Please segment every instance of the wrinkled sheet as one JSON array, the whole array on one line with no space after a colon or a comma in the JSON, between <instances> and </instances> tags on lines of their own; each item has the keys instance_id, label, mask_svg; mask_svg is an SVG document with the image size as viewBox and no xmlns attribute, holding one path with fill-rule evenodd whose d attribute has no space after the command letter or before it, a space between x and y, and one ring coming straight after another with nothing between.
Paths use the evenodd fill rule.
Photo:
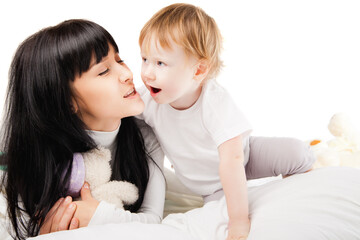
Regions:
<instances>
[{"instance_id":1,"label":"wrinkled sheet","mask_svg":"<svg viewBox=\"0 0 360 240\"><path fill-rule=\"evenodd\" d=\"M345 240L360 239L360 169L337 167L328 167L314 170L308 173L295 175L284 179L278 179L259 186L249 187L249 205L251 221L251 229L248 240L291 240ZM97 226L69 231L59 232L33 238L37 240L47 239L51 240L72 239L96 240L101 239L144 239L151 240L174 239L191 240L195 239L206 240L221 240L226 238L228 217L224 198L217 201L210 202L202 207L191 210L185 213L170 214L164 219L162 224L120 223Z\"/></svg>"}]
</instances>

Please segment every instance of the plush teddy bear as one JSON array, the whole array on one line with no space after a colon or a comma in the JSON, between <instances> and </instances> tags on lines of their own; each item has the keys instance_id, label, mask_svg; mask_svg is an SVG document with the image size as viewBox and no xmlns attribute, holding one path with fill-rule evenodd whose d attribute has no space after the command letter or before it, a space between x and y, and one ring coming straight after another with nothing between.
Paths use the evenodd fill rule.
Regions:
<instances>
[{"instance_id":1,"label":"plush teddy bear","mask_svg":"<svg viewBox=\"0 0 360 240\"><path fill-rule=\"evenodd\" d=\"M342 113L339 113L332 116L328 125L329 132L335 137L329 141L313 140L310 144L317 158L314 168L328 166L345 166L356 167L360 168L360 134L355 128L346 114Z\"/></svg>"},{"instance_id":2,"label":"plush teddy bear","mask_svg":"<svg viewBox=\"0 0 360 240\"><path fill-rule=\"evenodd\" d=\"M92 150L88 152L80 154L81 153L75 153L73 157L72 169L68 194L73 197L79 197L81 189L85 181L89 183L92 196L99 201L103 200L109 203L115 204L117 207L121 208L125 205L129 205L135 203L138 198L138 189L134 184L123 181L110 181L111 173L110 161L111 159L111 154L109 150L101 147L101 148Z\"/></svg>"}]
</instances>

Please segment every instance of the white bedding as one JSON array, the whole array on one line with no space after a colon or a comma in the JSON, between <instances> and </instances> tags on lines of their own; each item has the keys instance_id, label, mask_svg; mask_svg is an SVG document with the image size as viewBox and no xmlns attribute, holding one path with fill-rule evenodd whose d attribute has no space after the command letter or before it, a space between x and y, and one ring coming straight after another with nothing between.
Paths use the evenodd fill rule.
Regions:
<instances>
[{"instance_id":1,"label":"white bedding","mask_svg":"<svg viewBox=\"0 0 360 240\"><path fill-rule=\"evenodd\" d=\"M283 179L276 180L259 186L249 188L249 205L251 221L251 229L248 240L342 240L360 240L360 170L352 168L331 167L314 170L305 174L296 175ZM210 202L202 208L196 209L183 214L176 214L170 215L164 219L163 224L175 226L183 231L189 232L195 239L225 239L228 219L226 208L225 198L218 201Z\"/></svg>"},{"instance_id":2,"label":"white bedding","mask_svg":"<svg viewBox=\"0 0 360 240\"><path fill-rule=\"evenodd\" d=\"M250 213L252 224L248 240L289 240L313 240L351 240L360 239L360 170L352 168L338 167L328 167L314 170L308 173L291 176L285 179L279 179L262 185L249 188ZM54 233L33 238L37 240L47 239L51 240L70 239L82 239L86 240L99 239L136 239L159 240L178 239L187 240L197 239L216 240L225 239L227 231L227 216L225 200L220 200L207 203L204 207L192 210L186 213L170 214L163 220L163 224L154 225L137 223L111 224Z\"/></svg>"}]
</instances>

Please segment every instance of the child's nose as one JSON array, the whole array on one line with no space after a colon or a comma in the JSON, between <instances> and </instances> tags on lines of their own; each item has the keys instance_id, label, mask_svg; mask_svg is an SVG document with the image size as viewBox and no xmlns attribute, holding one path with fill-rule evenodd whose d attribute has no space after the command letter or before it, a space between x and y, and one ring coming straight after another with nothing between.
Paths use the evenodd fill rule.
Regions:
<instances>
[{"instance_id":1,"label":"child's nose","mask_svg":"<svg viewBox=\"0 0 360 240\"><path fill-rule=\"evenodd\" d=\"M145 79L143 80L151 81L155 80L155 75L153 70L151 66L146 66L148 67L143 68L143 76Z\"/></svg>"}]
</instances>

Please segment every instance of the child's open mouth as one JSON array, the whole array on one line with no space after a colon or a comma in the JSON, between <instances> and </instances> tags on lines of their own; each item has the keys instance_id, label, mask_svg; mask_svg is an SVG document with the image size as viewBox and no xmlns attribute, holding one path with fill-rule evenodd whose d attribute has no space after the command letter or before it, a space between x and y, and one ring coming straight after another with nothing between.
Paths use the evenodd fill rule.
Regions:
<instances>
[{"instance_id":1,"label":"child's open mouth","mask_svg":"<svg viewBox=\"0 0 360 240\"><path fill-rule=\"evenodd\" d=\"M155 94L159 93L161 90L162 89L151 87L151 92Z\"/></svg>"}]
</instances>

